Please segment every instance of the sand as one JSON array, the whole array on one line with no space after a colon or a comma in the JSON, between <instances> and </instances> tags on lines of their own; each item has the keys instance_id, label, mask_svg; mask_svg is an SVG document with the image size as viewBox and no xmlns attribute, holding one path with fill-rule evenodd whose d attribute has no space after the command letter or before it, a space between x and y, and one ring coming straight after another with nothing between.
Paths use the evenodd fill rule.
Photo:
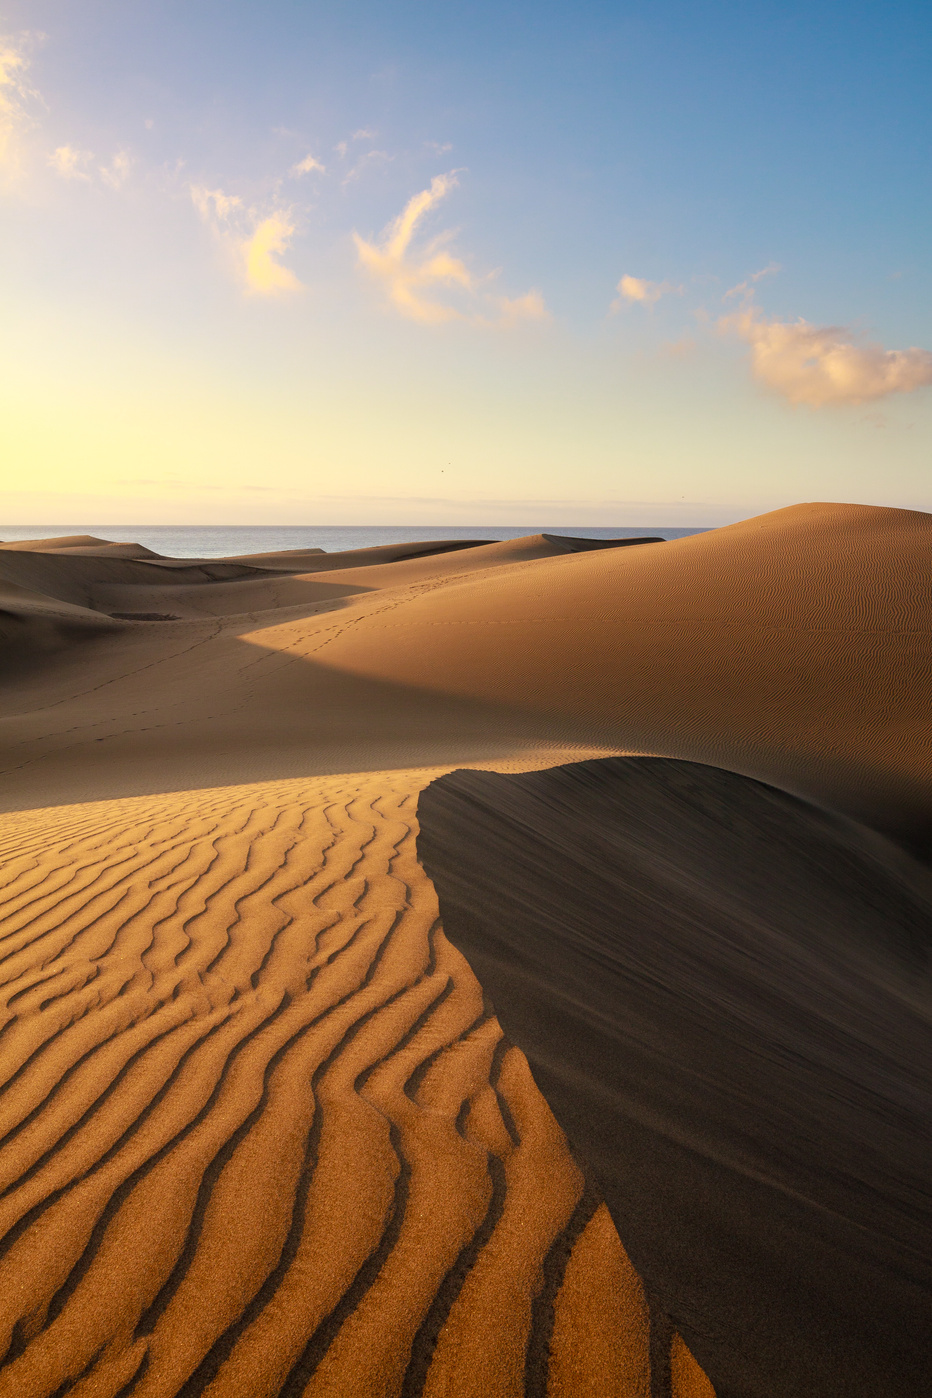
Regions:
<instances>
[{"instance_id":1,"label":"sand","mask_svg":"<svg viewBox=\"0 0 932 1398\"><path fill-rule=\"evenodd\" d=\"M863 1342L882 1386L865 1389L837 1349L861 1313L843 1297L822 1342L787 1304L774 1334L801 1325L784 1390L772 1386L774 1340L766 1328L748 1333L725 1264L734 1220L715 1190L696 1185L678 1260L692 1259L685 1304L663 1243L685 1208L659 1169L620 1195L584 1129L604 1067L585 1073L578 1122L546 1077L555 1119L528 1065L540 1042L446 936L460 916L419 863L419 798L429 818L460 767L501 776L647 753L761 780L920 854L931 839L928 563L932 516L851 506L800 506L689 539L596 549L542 535L506 543L445 541L325 556L311 551L223 560L172 560L85 536L0 547L0 847L0 948L5 1016L0 1026L0 1231L0 1397L18 1395L487 1395L765 1398L872 1391L910 1393L909 1345ZM461 813L426 826L421 839L467 869L496 796L474 832ZM551 861L523 892L532 925L547 925L555 822L523 833ZM877 1110L897 1112L904 1060L887 999L875 1014L893 1054ZM885 1201L875 1229L887 1239L902 1167L899 1141L870 1187ZM660 1122L683 1034L671 1026L666 1078L644 1069L641 1087ZM732 1140L712 1090L689 1128ZM679 868L683 829L658 816L665 861ZM906 1331L926 1276L915 1269L902 1292ZM512 866L502 854L485 871L504 897ZM699 963L717 925L712 913L695 928ZM675 910L683 889L672 875L656 906ZM815 1073L807 1123L832 1089ZM792 1236L816 1249L808 1214ZM622 1139L627 1108L615 1092L616 1135ZM846 1193L850 1228L869 1226ZM730 889L738 850L719 874ZM487 931L500 914L490 894Z\"/></svg>"},{"instance_id":2,"label":"sand","mask_svg":"<svg viewBox=\"0 0 932 1398\"><path fill-rule=\"evenodd\" d=\"M465 955L498 1009L506 1035L526 1050L535 1079L600 1187L650 1298L674 1321L721 1394L800 1398L807 1394L919 1395L932 1374L932 1217L928 1180L932 1151L932 870L873 832L754 781L710 767L662 759L620 757L516 776L464 771L437 780L421 795L419 854L437 890L445 932Z\"/></svg>"}]
</instances>

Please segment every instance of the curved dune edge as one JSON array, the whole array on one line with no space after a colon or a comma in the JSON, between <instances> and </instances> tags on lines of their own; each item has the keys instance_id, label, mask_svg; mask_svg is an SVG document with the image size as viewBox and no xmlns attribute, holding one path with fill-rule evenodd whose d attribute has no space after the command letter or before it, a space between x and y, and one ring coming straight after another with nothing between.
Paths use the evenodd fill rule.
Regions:
<instances>
[{"instance_id":1,"label":"curved dune edge","mask_svg":"<svg viewBox=\"0 0 932 1398\"><path fill-rule=\"evenodd\" d=\"M461 770L438 778L420 796L418 852L437 889L443 925L481 980L510 1038L527 1052L537 1082L598 1184L648 1292L673 1318L720 1394L740 1398L921 1398L932 1371L932 1218L928 1182L932 1127L932 872L883 837L762 784L710 767L663 759L609 758L520 775Z\"/></svg>"},{"instance_id":2,"label":"curved dune edge","mask_svg":"<svg viewBox=\"0 0 932 1398\"><path fill-rule=\"evenodd\" d=\"M4 1091L0 1100L0 1396L79 1398L304 1395L501 1395L707 1398L710 1389L680 1340L665 1329L662 1389L643 1290L604 1210L586 1186L520 1052L506 1043L471 971L440 929L434 890L415 858L416 793L433 772L413 772L243 786L64 807L0 816L0 963Z\"/></svg>"}]
</instances>

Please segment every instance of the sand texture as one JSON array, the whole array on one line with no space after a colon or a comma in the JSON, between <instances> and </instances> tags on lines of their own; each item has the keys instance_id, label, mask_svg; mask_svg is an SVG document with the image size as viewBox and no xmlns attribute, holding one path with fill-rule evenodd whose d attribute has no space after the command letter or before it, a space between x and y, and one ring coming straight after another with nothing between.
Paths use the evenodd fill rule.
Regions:
<instances>
[{"instance_id":1,"label":"sand texture","mask_svg":"<svg viewBox=\"0 0 932 1398\"><path fill-rule=\"evenodd\" d=\"M919 1042L926 986L918 971L907 1013L897 914L871 902L860 974L881 999L839 997L834 1059L820 1045L816 1003L794 1039L785 1021L799 1001L799 938L758 905L760 935L790 961L769 1039L755 1018L763 988L735 974L734 1002L715 988L736 969L721 958L735 900L772 900L774 882L740 883L759 836L742 803L751 777L829 810L900 859L883 889L925 910L918 860L930 847L930 515L812 504L683 540L600 547L545 534L504 543L439 541L328 555L311 550L233 559L167 560L135 544L82 537L0 546L0 1174L0 1398L311 1394L529 1398L726 1398L915 1393L909 1334L928 1280L915 1255L925 1222L917 1171L915 1125L926 1111ZM709 1075L697 1097L680 1074L693 1030L671 983L663 1021L659 972L638 1014L653 1049L583 1070L572 1150L527 1067L541 1048L476 952L474 971L446 937L434 886L418 859L418 799L444 900L453 864L472 870L487 829L514 818L533 770L569 771L623 753L701 762L750 833L719 860L719 901L700 900L689 955L707 979ZM475 887L490 886L484 935L494 935L504 898L521 889L524 936L573 878L580 887L566 935L591 922L600 869L580 864L581 850L617 854L558 783L514 848L489 849ZM629 1088L658 1141L676 1138L617 1193L584 1128L602 1088L610 1094L619 1161L629 1152ZM690 837L674 791L659 799L650 856L670 872L654 901L657 927L679 927ZM760 1242L763 1258L797 1256L817 1326L761 1266L759 1297L745 1297L728 1267L757 1225L780 1235ZM783 1077L735 1078L748 1108L746 1135L737 1146L722 1033L746 1056L776 1054ZM778 1086L798 1073L800 1129L775 1143ZM462 807L462 767L487 782L474 839ZM614 1014L592 985L580 1000L611 1038ZM854 1184L846 1173L865 1121L878 1125ZM822 942L813 962L817 1001L835 972ZM889 1288L860 1337L861 1292ZM769 1390L775 1346L792 1331L792 1354ZM782 1299L767 1323L745 1329L777 1287ZM570 1073L576 1048L559 1030L553 1051ZM830 1255L839 1259L835 1300L822 1288ZM536 935L542 968L564 951ZM746 1194L758 1213L737 1221Z\"/></svg>"},{"instance_id":2,"label":"sand texture","mask_svg":"<svg viewBox=\"0 0 932 1398\"><path fill-rule=\"evenodd\" d=\"M2 1098L0 1212L0 1395L164 1395L649 1395L650 1324L645 1295L600 1201L587 1186L518 1049L509 1047L468 965L442 934L434 892L414 853L418 775L237 787L61 808L4 818ZM662 1391L688 1398L699 1370L687 1355L690 1375Z\"/></svg>"}]
</instances>

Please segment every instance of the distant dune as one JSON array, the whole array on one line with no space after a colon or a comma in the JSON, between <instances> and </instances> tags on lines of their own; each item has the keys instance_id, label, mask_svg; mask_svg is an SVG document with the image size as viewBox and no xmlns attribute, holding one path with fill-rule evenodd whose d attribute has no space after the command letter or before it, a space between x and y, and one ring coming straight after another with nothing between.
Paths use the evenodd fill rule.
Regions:
<instances>
[{"instance_id":1,"label":"distant dune","mask_svg":"<svg viewBox=\"0 0 932 1398\"><path fill-rule=\"evenodd\" d=\"M506 543L442 540L334 555L308 551L182 561L86 536L0 545L0 972L0 1353L0 1398L327 1395L445 1398L770 1398L919 1393L914 1319L928 1295L928 1275L914 1255L929 1220L915 1156L927 1113L927 980L903 949L902 907L914 909L916 958L926 938L924 865L932 837L929 515L842 505L806 505L677 541L587 541L544 534ZM632 924L617 921L619 862L642 816L650 817L651 929L647 999L605 998L612 981L569 964L588 926L618 944L610 975L620 977ZM615 1044L638 1015L650 1049L579 1066L562 1026L531 1033L524 1017L576 975L579 1011ZM514 934L539 951L539 970L506 993L481 952L512 898L522 903ZM705 823L658 777L631 805L617 754L686 759ZM447 939L419 849L436 875L456 941L463 870L483 895L474 972ZM811 877L832 917L798 924L790 895L809 844L841 860L829 894L821 864ZM665 1150L629 1145L632 1100ZM606 1170L588 1129L597 1117L624 1169ZM725 951L739 904L746 938L740 977ZM533 1080L523 1048L581 1154L578 1162ZM779 874L754 874L766 828ZM699 1092L689 1046L701 1043L710 1071ZM613 838L601 843L592 812L608 801ZM777 1130L798 1087L798 1136ZM773 1265L737 1271L755 1240ZM559 1074L581 1073L574 1117ZM745 1136L723 1082L745 1093ZM756 781L775 788L763 827ZM705 1039L691 1023L701 980ZM610 773L589 793L574 772ZM682 931L684 885L698 911ZM773 1379L780 1344L795 1350ZM862 1300L886 1287L870 1319ZM820 1037L832 995L839 1013Z\"/></svg>"}]
</instances>

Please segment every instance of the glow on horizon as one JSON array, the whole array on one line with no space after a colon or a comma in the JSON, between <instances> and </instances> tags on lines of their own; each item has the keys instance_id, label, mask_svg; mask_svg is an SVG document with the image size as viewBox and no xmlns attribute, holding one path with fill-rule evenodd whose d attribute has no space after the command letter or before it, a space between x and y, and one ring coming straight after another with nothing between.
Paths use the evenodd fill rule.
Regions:
<instances>
[{"instance_id":1,"label":"glow on horizon","mask_svg":"<svg viewBox=\"0 0 932 1398\"><path fill-rule=\"evenodd\" d=\"M0 349L5 515L10 524L65 518L120 522L520 522L549 508L553 522L712 524L806 498L848 499L932 509L927 460L932 411L932 275L913 250L923 246L927 202L904 172L928 167L930 121L921 78L932 22L918 5L799 8L767 4L738 24L723 5L695 27L681 4L536 8L533 40L520 28L521 5L499 23L511 84L499 83L499 53L452 16L399 4L391 27L369 2L324 17L283 3L186 6L163 0L146 17L101 0L79 30L58 0L13 3L9 34L0 41L0 193L6 216L0 240L7 337ZM765 181L743 127L765 145L803 61L824 83L807 126L785 102ZM882 219L834 175L845 164L878 187L898 168ZM750 92L740 65L766 28L772 55ZM732 171L736 216L711 208L722 168ZM719 50L733 61L703 84L696 76ZM820 182L831 194L798 200L799 181ZM841 101L846 147L838 147L833 124ZM811 29L803 59L798 25Z\"/></svg>"}]
</instances>

